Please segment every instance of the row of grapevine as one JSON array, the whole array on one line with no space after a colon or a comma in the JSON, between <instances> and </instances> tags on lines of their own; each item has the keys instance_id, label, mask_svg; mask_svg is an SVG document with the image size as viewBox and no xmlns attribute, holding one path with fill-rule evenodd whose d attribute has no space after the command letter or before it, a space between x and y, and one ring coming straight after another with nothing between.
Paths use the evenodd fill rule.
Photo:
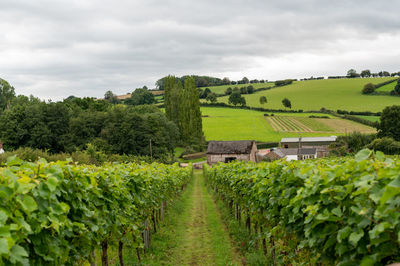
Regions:
<instances>
[{"instance_id":1,"label":"row of grapevine","mask_svg":"<svg viewBox=\"0 0 400 266\"><path fill-rule=\"evenodd\" d=\"M84 165L76 165L69 162L48 163L43 160L36 163L26 162L14 157L9 159L5 168L0 168L0 265L16 264L29 265L60 265L83 264L93 261L94 250L102 248L102 264L108 264L107 249L110 243L119 244L121 265L123 264L122 257L123 244L129 241L130 245L137 250L140 259L139 251L148 246L150 227L156 229L157 222L163 215L163 210L168 202L174 199L192 177L192 168L181 169L177 165L149 164L107 164L100 167Z\"/></svg>"},{"instance_id":2,"label":"row of grapevine","mask_svg":"<svg viewBox=\"0 0 400 266\"><path fill-rule=\"evenodd\" d=\"M240 220L242 214L248 227L263 232L262 237L263 246L269 257L275 260L274 243L278 237L291 239L291 243L285 243L294 249L292 260L296 260L296 252L305 248L312 253L311 257L315 264L364 265L381 265L400 260L400 159L386 157L380 152L374 153L369 150L363 150L353 158L341 158L286 162L282 161L256 164L242 162L216 165L212 168L206 167L204 171L208 183L232 209Z\"/></svg>"}]
</instances>

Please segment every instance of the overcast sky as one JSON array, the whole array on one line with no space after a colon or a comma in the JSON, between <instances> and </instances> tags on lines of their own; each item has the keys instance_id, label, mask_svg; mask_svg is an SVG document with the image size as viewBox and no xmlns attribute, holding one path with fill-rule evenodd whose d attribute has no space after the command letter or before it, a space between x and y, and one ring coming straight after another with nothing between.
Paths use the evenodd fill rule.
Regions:
<instances>
[{"instance_id":1,"label":"overcast sky","mask_svg":"<svg viewBox=\"0 0 400 266\"><path fill-rule=\"evenodd\" d=\"M400 1L340 0L281 0L277 1L247 0L147 0L143 1L131 0L0 0L0 77L10 82L16 89L17 94L34 95L44 99L62 100L70 95L100 97L109 89L118 94L123 94L143 85L153 88L157 79L168 74L181 75L189 74L208 75L235 80L243 77L273 80L285 78L299 78L312 76L343 75L352 67L359 71L363 69L396 71L400 71Z\"/></svg>"}]
</instances>

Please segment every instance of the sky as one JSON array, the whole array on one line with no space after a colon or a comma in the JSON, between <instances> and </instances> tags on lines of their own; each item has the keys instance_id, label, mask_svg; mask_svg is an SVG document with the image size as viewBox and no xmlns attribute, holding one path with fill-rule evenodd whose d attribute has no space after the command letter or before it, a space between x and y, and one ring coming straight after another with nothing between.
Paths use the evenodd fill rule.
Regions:
<instances>
[{"instance_id":1,"label":"sky","mask_svg":"<svg viewBox=\"0 0 400 266\"><path fill-rule=\"evenodd\" d=\"M180 76L194 74L239 80L243 77L272 80L287 78L301 78L313 76L345 75L348 69L395 72L400 71L399 59L400 55L400 1L394 0L379 1L361 0L271 0L267 1L257 0L147 0L143 1L131 0L0 0L0 76L14 86L17 94L33 95L43 99L61 100L71 95L79 97L102 97L108 89L117 94L124 94L145 85L151 89L159 78L169 74Z\"/></svg>"}]
</instances>

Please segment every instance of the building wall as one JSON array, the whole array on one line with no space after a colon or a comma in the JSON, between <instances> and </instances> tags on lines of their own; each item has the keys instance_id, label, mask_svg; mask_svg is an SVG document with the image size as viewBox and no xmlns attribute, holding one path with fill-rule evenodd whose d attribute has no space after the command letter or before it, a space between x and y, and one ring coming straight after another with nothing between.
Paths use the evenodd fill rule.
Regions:
<instances>
[{"instance_id":1,"label":"building wall","mask_svg":"<svg viewBox=\"0 0 400 266\"><path fill-rule=\"evenodd\" d=\"M255 143L254 141L250 155L250 161L255 162L257 162L257 147Z\"/></svg>"},{"instance_id":2,"label":"building wall","mask_svg":"<svg viewBox=\"0 0 400 266\"><path fill-rule=\"evenodd\" d=\"M252 155L250 154L207 154L207 163L210 164L215 164L219 162L225 162L225 158L230 157L235 157L237 161L247 161L251 160ZM255 153L254 154L254 159L251 161L255 161Z\"/></svg>"},{"instance_id":3,"label":"building wall","mask_svg":"<svg viewBox=\"0 0 400 266\"><path fill-rule=\"evenodd\" d=\"M304 148L314 148L324 146L328 147L331 143L335 143L333 142L303 142L302 140L301 145L301 147ZM281 147L284 148L285 148L285 145L289 146L286 148L299 148L299 143L297 142L281 142Z\"/></svg>"},{"instance_id":4,"label":"building wall","mask_svg":"<svg viewBox=\"0 0 400 266\"><path fill-rule=\"evenodd\" d=\"M286 161L298 160L298 155L286 155L285 157Z\"/></svg>"}]
</instances>

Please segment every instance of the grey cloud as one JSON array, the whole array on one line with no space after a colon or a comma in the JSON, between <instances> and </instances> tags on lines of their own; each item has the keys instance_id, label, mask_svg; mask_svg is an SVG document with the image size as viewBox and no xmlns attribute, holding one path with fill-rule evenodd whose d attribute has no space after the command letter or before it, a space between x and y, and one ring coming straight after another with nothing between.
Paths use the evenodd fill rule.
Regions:
<instances>
[{"instance_id":1,"label":"grey cloud","mask_svg":"<svg viewBox=\"0 0 400 266\"><path fill-rule=\"evenodd\" d=\"M262 1L256 0L204 1L182 0L117 1L103 0L60 1L48 0L2 0L0 4L0 77L7 79L16 87L18 93L33 94L43 98L61 99L72 95L101 97L108 88L117 93L124 93L145 84L151 88L157 79L167 74L211 74L230 75L234 79L245 75L272 79L281 78L286 70L291 74L296 73L294 69L288 70L289 65L277 64L272 68L269 62L285 62L286 57L308 54L331 64L313 70L306 59L298 73L309 71L311 75L337 69L343 73L348 66L344 60L334 60L336 56L355 48L351 44L376 42L379 46L380 36L390 36L389 42L395 43L399 36L400 20L396 11L400 6L397 1L333 1L301 0ZM354 64L363 63L371 69L376 65L395 68L392 61L381 62L378 58L355 58ZM365 47L361 44L359 49L365 49L372 54L379 51L379 47Z\"/></svg>"}]
</instances>

